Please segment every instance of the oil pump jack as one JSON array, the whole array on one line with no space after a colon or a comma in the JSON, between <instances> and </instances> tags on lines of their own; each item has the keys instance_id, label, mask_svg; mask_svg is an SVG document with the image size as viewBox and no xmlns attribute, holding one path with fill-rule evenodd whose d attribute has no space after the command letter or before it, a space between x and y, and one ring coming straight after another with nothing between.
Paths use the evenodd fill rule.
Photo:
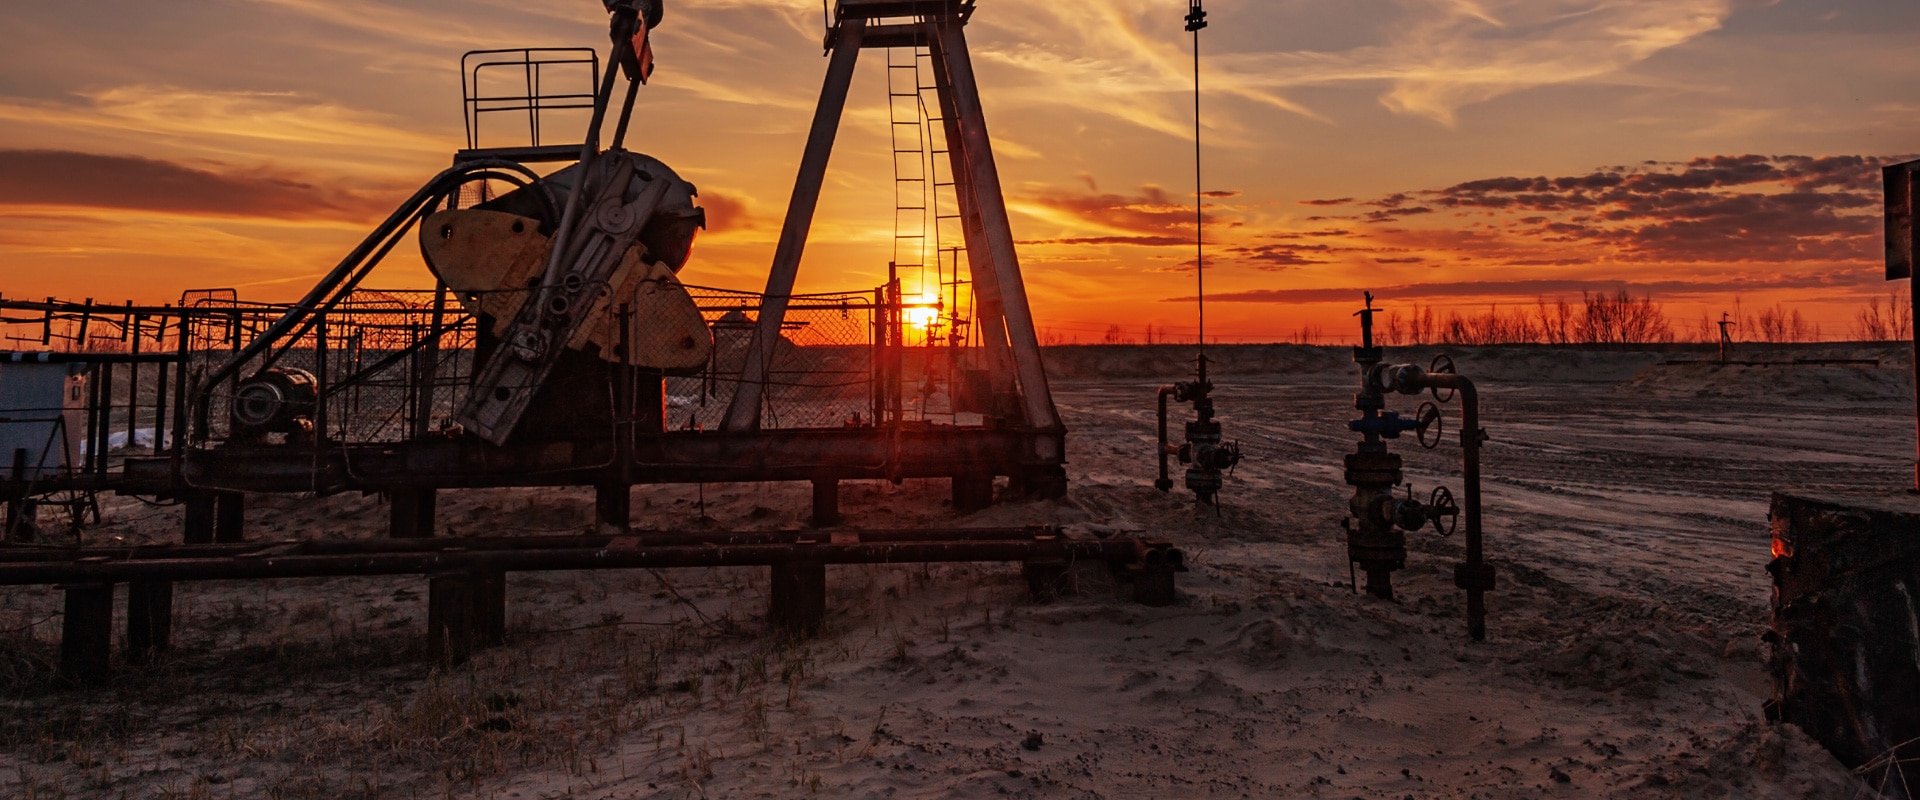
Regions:
<instances>
[{"instance_id":1,"label":"oil pump jack","mask_svg":"<svg viewBox=\"0 0 1920 800\"><path fill-rule=\"evenodd\" d=\"M597 50L580 48L474 51L462 59L469 140L450 166L413 194L303 297L234 341L182 400L191 444L166 474L203 492L376 490L396 499L395 530L428 528L435 490L527 483L593 485L601 492L600 522L623 529L628 489L642 484L812 481L816 521L838 519L838 481L861 479L947 478L953 480L955 509L972 510L991 504L998 476L1025 494L1056 495L1065 490L1065 429L1051 398L964 32L972 0L834 0L826 31L827 71L763 294L732 293L730 309L703 308L678 278L706 221L694 187L659 159L625 149L639 90L652 72L650 36L662 18L661 0L604 0L613 45L603 74ZM957 204L976 312L970 329L979 352L964 354L965 402L950 422L909 418L879 401L833 420L775 418L773 409L849 401L836 393L843 383L795 382L817 359L846 357L882 385L888 348L899 349L897 302L841 293L826 307L793 290L859 52L910 47L932 70L925 105L951 167L945 189ZM405 342L390 352L357 344L353 318L366 276L417 227L421 250L440 285L411 309ZM839 341L808 354L786 335L827 313L873 319L871 353ZM700 424L667 425L667 381L696 376L724 414ZM507 147L480 141L478 118L491 112L527 118L532 141ZM542 144L542 115L557 108L592 111L583 139ZM590 86L560 90L540 72L560 65L591 74ZM526 91L479 90L484 72L528 75ZM378 384L397 407L389 415L360 402L360 389ZM730 336L724 359L713 331ZM561 164L543 175L529 165Z\"/></svg>"}]
</instances>

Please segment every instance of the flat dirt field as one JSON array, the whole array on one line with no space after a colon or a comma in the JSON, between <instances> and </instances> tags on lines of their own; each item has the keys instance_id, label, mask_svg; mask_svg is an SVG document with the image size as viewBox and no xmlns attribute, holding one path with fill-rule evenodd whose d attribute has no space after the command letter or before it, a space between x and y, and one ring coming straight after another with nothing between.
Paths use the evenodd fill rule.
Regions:
<instances>
[{"instance_id":1,"label":"flat dirt field","mask_svg":"<svg viewBox=\"0 0 1920 800\"><path fill-rule=\"evenodd\" d=\"M766 570L514 574L509 580L509 643L453 670L432 669L424 658L425 580L409 578L182 584L176 596L175 646L160 666L119 669L108 687L55 691L59 594L49 586L0 591L0 797L579 798L807 797L1842 798L1875 796L1798 729L1766 725L1767 497L1773 489L1900 489L1910 477L1913 429L1909 363L1899 348L1799 348L1743 358L1880 357L1882 366L1663 367L1701 353L1583 349L1449 349L1460 369L1483 387L1488 552L1500 572L1484 644L1466 639L1463 595L1450 584L1460 540L1416 533L1394 603L1352 592L1340 526L1350 489L1341 482L1353 380L1346 347L1215 347L1220 415L1250 456L1229 480L1218 512L1151 489L1154 385L1184 376L1188 349L1053 348L1054 393L1070 428L1070 494L955 516L945 482L851 483L842 489L848 527L1056 524L1169 538L1189 556L1177 606L1149 609L1120 598L1098 570L1079 570L1080 595L1043 605L1029 601L1016 564L829 568L828 629L810 641L781 641L765 634ZM643 530L800 528L811 496L803 483L635 489L635 524ZM439 521L442 535L584 531L593 503L586 490L498 490L443 493ZM248 534L260 538L379 536L387 512L378 497L250 497ZM180 531L177 510L113 497L89 539L165 540ZM1432 451L1401 441L1416 490L1459 485L1457 439ZM1424 364L1437 349L1408 347L1389 354Z\"/></svg>"}]
</instances>

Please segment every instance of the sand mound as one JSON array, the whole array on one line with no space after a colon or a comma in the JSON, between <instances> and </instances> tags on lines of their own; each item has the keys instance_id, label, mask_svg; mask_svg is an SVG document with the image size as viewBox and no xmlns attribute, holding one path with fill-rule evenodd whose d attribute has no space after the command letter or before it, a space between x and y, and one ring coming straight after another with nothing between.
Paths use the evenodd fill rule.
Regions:
<instances>
[{"instance_id":1,"label":"sand mound","mask_svg":"<svg viewBox=\"0 0 1920 800\"><path fill-rule=\"evenodd\" d=\"M1664 397L1730 398L1739 397L1813 399L1853 401L1893 401L1912 397L1912 375L1906 370L1866 364L1774 364L1664 363L1646 367L1615 390Z\"/></svg>"},{"instance_id":2,"label":"sand mound","mask_svg":"<svg viewBox=\"0 0 1920 800\"><path fill-rule=\"evenodd\" d=\"M1074 345L1042 348L1049 376L1066 379L1180 379L1192 373L1195 351L1193 345ZM1211 374L1222 376L1274 375L1298 375L1331 372L1350 365L1351 351L1347 347L1279 344L1214 345L1207 348Z\"/></svg>"}]
</instances>

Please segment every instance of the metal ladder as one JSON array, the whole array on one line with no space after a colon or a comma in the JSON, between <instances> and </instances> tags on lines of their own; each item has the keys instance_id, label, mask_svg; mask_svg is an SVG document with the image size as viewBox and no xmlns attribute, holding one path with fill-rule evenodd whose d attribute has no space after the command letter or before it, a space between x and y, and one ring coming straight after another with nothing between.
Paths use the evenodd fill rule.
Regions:
<instances>
[{"instance_id":1,"label":"metal ladder","mask_svg":"<svg viewBox=\"0 0 1920 800\"><path fill-rule=\"evenodd\" d=\"M925 108L921 98L920 64L922 48L888 48L887 87L890 123L891 160L894 177L894 234L892 264L898 270L915 269L924 292L930 185L928 163Z\"/></svg>"},{"instance_id":2,"label":"metal ladder","mask_svg":"<svg viewBox=\"0 0 1920 800\"><path fill-rule=\"evenodd\" d=\"M966 250L962 233L962 219L945 131L945 120L940 114L929 49L923 48L889 48L888 89L895 193L893 265L898 269L918 268L921 293L930 293L943 302L946 314L942 324L952 332L965 330L968 321L962 315L961 288L971 283L962 277ZM930 265L936 270L933 282L927 282L924 271Z\"/></svg>"}]
</instances>

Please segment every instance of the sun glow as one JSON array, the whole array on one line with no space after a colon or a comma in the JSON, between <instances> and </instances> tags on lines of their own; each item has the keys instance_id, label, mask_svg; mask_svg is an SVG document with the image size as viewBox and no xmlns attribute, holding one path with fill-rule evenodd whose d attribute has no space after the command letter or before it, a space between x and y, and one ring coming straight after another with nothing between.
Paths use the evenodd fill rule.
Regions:
<instances>
[{"instance_id":1,"label":"sun glow","mask_svg":"<svg viewBox=\"0 0 1920 800\"><path fill-rule=\"evenodd\" d=\"M942 312L940 298L922 294L902 297L902 321L908 328L924 330L939 323Z\"/></svg>"}]
</instances>

